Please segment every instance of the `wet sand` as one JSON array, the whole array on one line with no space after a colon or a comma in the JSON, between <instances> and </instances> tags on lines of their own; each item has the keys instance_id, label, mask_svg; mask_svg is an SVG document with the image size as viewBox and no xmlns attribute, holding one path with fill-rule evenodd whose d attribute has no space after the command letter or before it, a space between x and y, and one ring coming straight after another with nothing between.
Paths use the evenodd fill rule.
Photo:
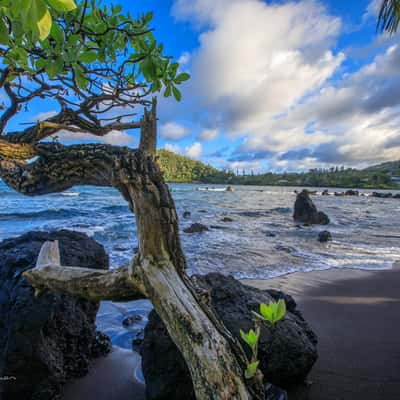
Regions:
<instances>
[{"instance_id":1,"label":"wet sand","mask_svg":"<svg viewBox=\"0 0 400 400\"><path fill-rule=\"evenodd\" d=\"M319 271L308 273L296 273L269 281L248 281L244 283L263 288L274 287L293 295L305 317L319 337L319 358L309 377L311 385L307 388L299 389L291 393L288 398L296 400L400 400L400 265L396 264L391 270L373 272L356 270L339 270Z\"/></svg>"},{"instance_id":2,"label":"wet sand","mask_svg":"<svg viewBox=\"0 0 400 400\"><path fill-rule=\"evenodd\" d=\"M88 374L84 377L70 382L65 385L62 396L62 400L144 400L145 396L145 386L135 377L135 372L140 365L140 356L135 352L114 347L111 353L107 356L95 360Z\"/></svg>"},{"instance_id":3,"label":"wet sand","mask_svg":"<svg viewBox=\"0 0 400 400\"><path fill-rule=\"evenodd\" d=\"M243 283L261 288L274 288L283 290L294 297L305 317L319 337L319 358L309 377L310 384L289 393L289 400L400 400L400 265L396 264L392 270L378 271L340 270L319 271L304 273L295 273L266 281L245 280ZM140 358L135 352L115 349L110 355L96 361L88 376L65 385L63 400L83 399L88 400L144 400L144 385L135 378L135 371L139 366Z\"/></svg>"}]
</instances>

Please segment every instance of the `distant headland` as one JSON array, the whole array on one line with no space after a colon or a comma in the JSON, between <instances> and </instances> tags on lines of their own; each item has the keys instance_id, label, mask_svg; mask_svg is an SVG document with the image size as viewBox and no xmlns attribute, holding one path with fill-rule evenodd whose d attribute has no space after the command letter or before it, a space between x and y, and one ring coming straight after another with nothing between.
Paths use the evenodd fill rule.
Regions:
<instances>
[{"instance_id":1,"label":"distant headland","mask_svg":"<svg viewBox=\"0 0 400 400\"><path fill-rule=\"evenodd\" d=\"M251 171L239 173L227 170L219 170L205 163L162 149L158 153L158 160L166 181L174 183L198 183L221 184L256 185L265 186L291 186L314 187L331 187L373 189L400 189L400 161L394 161L372 166L362 170L337 166L327 169L313 169L306 172L293 172L275 173L271 172L256 174Z\"/></svg>"}]
</instances>

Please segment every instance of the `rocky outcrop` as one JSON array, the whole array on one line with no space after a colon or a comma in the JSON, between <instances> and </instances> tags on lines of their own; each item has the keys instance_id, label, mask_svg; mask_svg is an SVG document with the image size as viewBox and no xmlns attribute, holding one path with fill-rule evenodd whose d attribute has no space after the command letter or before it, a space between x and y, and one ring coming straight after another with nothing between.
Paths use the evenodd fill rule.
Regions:
<instances>
[{"instance_id":1,"label":"rocky outcrop","mask_svg":"<svg viewBox=\"0 0 400 400\"><path fill-rule=\"evenodd\" d=\"M307 190L304 190L297 195L294 207L294 212L293 217L296 222L300 222L311 225L316 224L326 225L330 222L329 218L324 212L318 211L316 207L311 199Z\"/></svg>"},{"instance_id":2,"label":"rocky outcrop","mask_svg":"<svg viewBox=\"0 0 400 400\"><path fill-rule=\"evenodd\" d=\"M345 193L346 196L359 196L359 191L350 189L351 190L347 190Z\"/></svg>"},{"instance_id":3,"label":"rocky outcrop","mask_svg":"<svg viewBox=\"0 0 400 400\"><path fill-rule=\"evenodd\" d=\"M318 237L318 241L322 243L327 242L332 240L332 236L330 232L326 230L319 232Z\"/></svg>"},{"instance_id":4,"label":"rocky outcrop","mask_svg":"<svg viewBox=\"0 0 400 400\"><path fill-rule=\"evenodd\" d=\"M240 329L248 330L254 326L251 310L258 310L259 304L274 299L284 298L286 303L288 312L285 318L276 325L274 331L263 325L260 341L259 355L260 367L268 381L280 387L286 388L304 381L317 358L316 337L297 309L295 301L289 296L274 290L264 291L248 287L231 277L215 273L204 276L198 276L192 277L202 294L206 293L215 312L234 336L240 340ZM142 363L143 373L146 380L146 394L148 400L194 400L194 394L189 372L181 355L169 336L164 325L153 310L149 317L149 322L145 329L145 337L142 349Z\"/></svg>"},{"instance_id":5,"label":"rocky outcrop","mask_svg":"<svg viewBox=\"0 0 400 400\"><path fill-rule=\"evenodd\" d=\"M193 224L183 230L186 233L192 234L193 233L201 233L205 231L208 231L209 229L208 227L202 224L198 223L193 223Z\"/></svg>"},{"instance_id":6,"label":"rocky outcrop","mask_svg":"<svg viewBox=\"0 0 400 400\"><path fill-rule=\"evenodd\" d=\"M31 232L17 238L6 240L0 243L0 376L14 377L14 379L0 381L0 399L5 400L53 400L58 398L62 384L71 378L81 377L87 373L91 359L108 352L112 346L107 336L96 331L95 319L99 304L62 294L48 292L35 297L34 290L22 276L22 272L30 268L34 267L42 244L48 240L59 240L62 264L98 269L108 269L108 258L102 246L82 233L66 231L52 232Z\"/></svg>"}]
</instances>

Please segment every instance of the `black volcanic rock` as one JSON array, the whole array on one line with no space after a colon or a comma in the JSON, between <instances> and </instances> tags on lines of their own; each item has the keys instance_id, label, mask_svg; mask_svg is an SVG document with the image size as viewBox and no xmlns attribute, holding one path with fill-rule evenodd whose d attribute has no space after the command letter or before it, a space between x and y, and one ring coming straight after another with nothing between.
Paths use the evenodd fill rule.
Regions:
<instances>
[{"instance_id":1,"label":"black volcanic rock","mask_svg":"<svg viewBox=\"0 0 400 400\"><path fill-rule=\"evenodd\" d=\"M88 372L89 364L92 358L106 354L111 348L109 337L96 331L95 319L99 304L62 294L46 292L37 297L34 296L34 289L22 276L22 272L34 267L42 244L48 240L59 240L61 260L63 265L77 266L96 269L108 269L108 258L102 246L84 234L65 230L51 233L43 232L31 232L19 237L0 242L0 376L15 377L15 380L0 380L0 399L5 400L58 400L62 384L69 379L83 376Z\"/></svg>"},{"instance_id":2,"label":"black volcanic rock","mask_svg":"<svg viewBox=\"0 0 400 400\"><path fill-rule=\"evenodd\" d=\"M208 231L209 229L208 227L202 224L198 223L193 223L193 224L183 230L186 233L192 234L193 233L201 233L205 231Z\"/></svg>"},{"instance_id":3,"label":"black volcanic rock","mask_svg":"<svg viewBox=\"0 0 400 400\"><path fill-rule=\"evenodd\" d=\"M259 350L260 368L268 381L280 387L286 388L303 382L317 359L317 352L316 348L317 338L300 313L293 298L281 292L273 290L260 290L246 286L233 278L216 273L212 273L204 276L192 276L202 293L209 293L211 304L216 314L230 331L243 343L240 337L240 329L247 331L255 326L251 310L257 311L261 302L268 302L272 299L277 300L283 297L287 306L287 315L283 320L277 323L274 330L266 326L262 327ZM145 337L142 348L142 364L143 372L146 382L146 400L194 400L194 394L190 375L183 358L175 345L170 338L163 323L156 313L152 311L149 317L149 322L145 329ZM248 349L244 344L245 351L250 355Z\"/></svg>"},{"instance_id":4,"label":"black volcanic rock","mask_svg":"<svg viewBox=\"0 0 400 400\"><path fill-rule=\"evenodd\" d=\"M332 236L330 232L326 230L319 232L318 237L318 241L322 243L325 242L331 241L332 240Z\"/></svg>"},{"instance_id":5,"label":"black volcanic rock","mask_svg":"<svg viewBox=\"0 0 400 400\"><path fill-rule=\"evenodd\" d=\"M311 199L307 190L304 190L297 195L296 200L294 206L294 212L293 217L295 221L310 225L317 224L326 225L330 222L329 218L324 212L318 211L315 205Z\"/></svg>"}]
</instances>

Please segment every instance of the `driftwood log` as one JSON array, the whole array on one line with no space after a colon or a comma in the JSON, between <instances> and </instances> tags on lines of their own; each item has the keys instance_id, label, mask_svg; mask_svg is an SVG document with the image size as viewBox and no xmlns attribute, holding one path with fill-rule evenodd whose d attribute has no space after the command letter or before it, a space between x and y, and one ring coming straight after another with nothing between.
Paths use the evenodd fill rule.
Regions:
<instances>
[{"instance_id":1,"label":"driftwood log","mask_svg":"<svg viewBox=\"0 0 400 400\"><path fill-rule=\"evenodd\" d=\"M156 161L156 104L154 100L150 111L146 110L144 116L138 125L142 131L139 149L133 149L108 145L82 145L64 146L58 143L41 143L40 140L64 128L61 122L82 128L83 121L68 120L71 116L67 113L62 117L52 118L57 121L30 128L21 134L2 136L0 140L0 176L6 184L27 196L41 195L63 191L75 185L89 185L113 187L119 190L136 216L139 251L129 265L110 271L97 271L60 265L57 243L46 243L42 248L36 268L25 272L25 276L39 294L45 290L62 291L89 299L123 301L145 298L149 299L166 326L171 337L181 352L190 371L197 400L236 400L265 399L261 373L251 380L244 379L244 372L247 361L240 345L216 317L208 305L206 295L199 298L185 272L186 264L180 241L177 215L174 202Z\"/></svg>"}]
</instances>

